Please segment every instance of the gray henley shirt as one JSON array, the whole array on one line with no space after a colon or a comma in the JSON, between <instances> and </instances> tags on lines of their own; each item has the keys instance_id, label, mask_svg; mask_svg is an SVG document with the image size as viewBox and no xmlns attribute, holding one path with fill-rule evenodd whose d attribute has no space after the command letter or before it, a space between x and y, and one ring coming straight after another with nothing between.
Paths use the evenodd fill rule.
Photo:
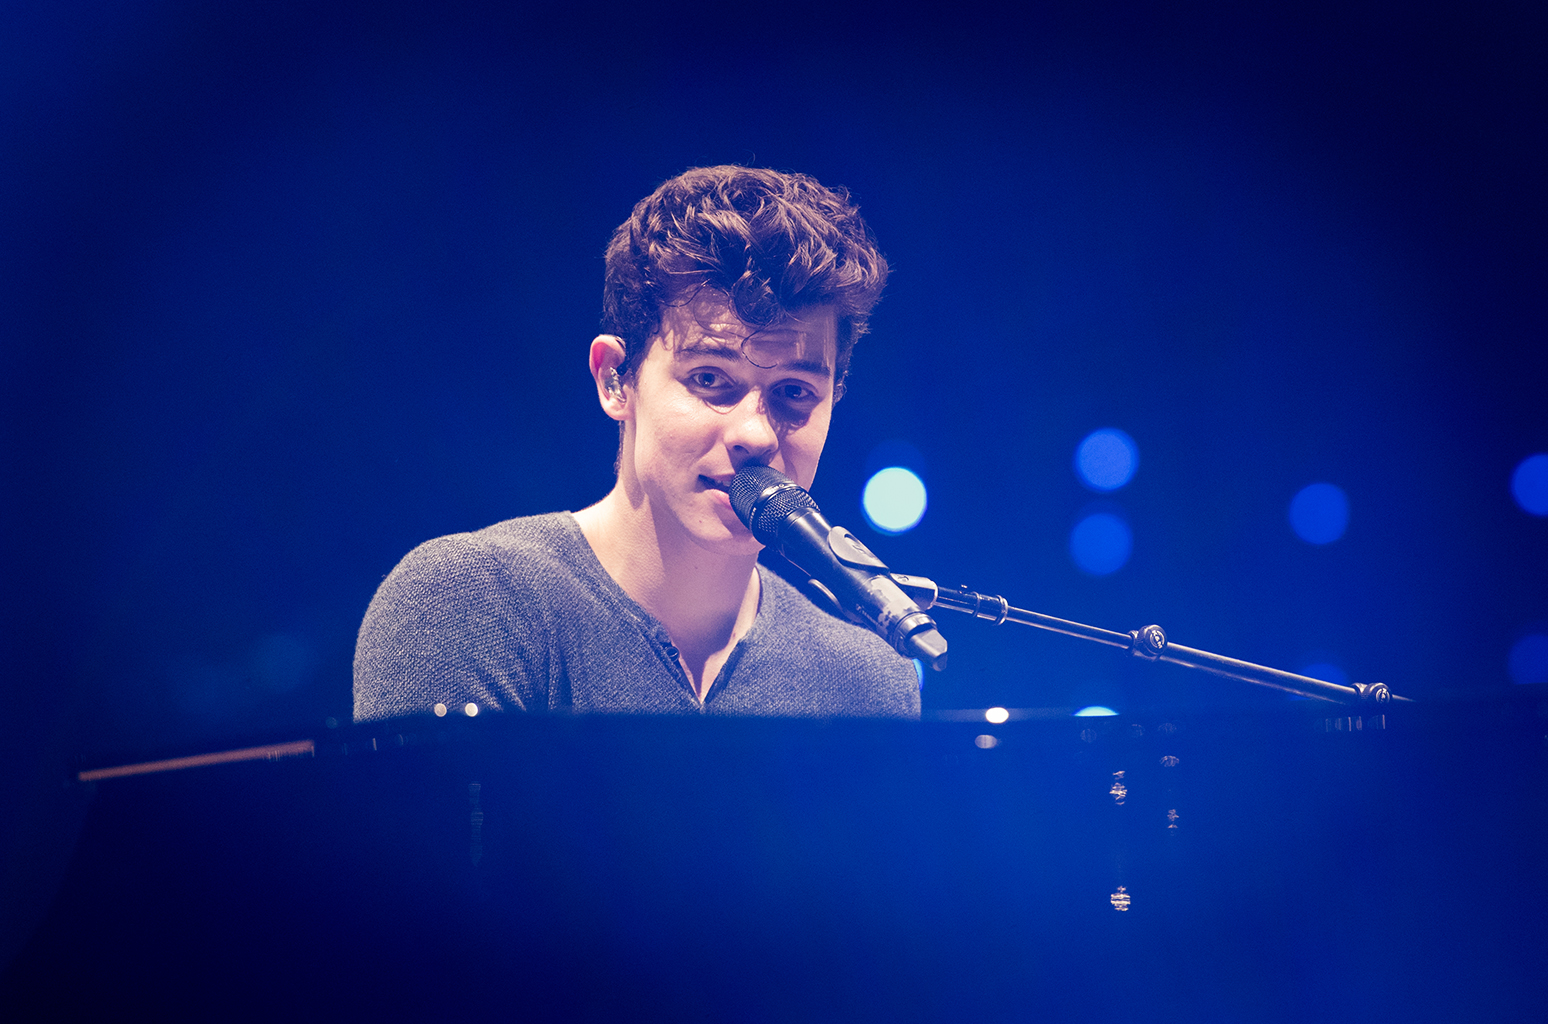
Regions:
<instances>
[{"instance_id":1,"label":"gray henley shirt","mask_svg":"<svg viewBox=\"0 0 1548 1024\"><path fill-rule=\"evenodd\" d=\"M437 538L416 548L385 578L370 604L359 633L354 662L354 716L360 722L429 712L437 702L458 711L471 701L482 710L559 710L807 717L852 716L918 717L920 704L915 667L874 634L820 610L781 578L759 565L762 595L755 622L733 651L701 704L695 695L664 627L626 594L600 564L571 512L508 520L475 532Z\"/></svg>"}]
</instances>

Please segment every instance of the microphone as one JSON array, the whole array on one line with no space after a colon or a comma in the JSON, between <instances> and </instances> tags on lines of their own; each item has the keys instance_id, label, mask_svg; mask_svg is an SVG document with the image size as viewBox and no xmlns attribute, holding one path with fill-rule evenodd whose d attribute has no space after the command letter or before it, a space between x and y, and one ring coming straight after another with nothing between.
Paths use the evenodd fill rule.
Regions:
<instances>
[{"instance_id":1,"label":"microphone","mask_svg":"<svg viewBox=\"0 0 1548 1024\"><path fill-rule=\"evenodd\" d=\"M938 671L945 667L948 646L933 620L894 582L886 565L847 529L829 525L809 493L772 468L749 463L736 472L730 487L731 505L738 517L761 543L774 548L809 576L846 616L876 632L904 657L916 658Z\"/></svg>"}]
</instances>

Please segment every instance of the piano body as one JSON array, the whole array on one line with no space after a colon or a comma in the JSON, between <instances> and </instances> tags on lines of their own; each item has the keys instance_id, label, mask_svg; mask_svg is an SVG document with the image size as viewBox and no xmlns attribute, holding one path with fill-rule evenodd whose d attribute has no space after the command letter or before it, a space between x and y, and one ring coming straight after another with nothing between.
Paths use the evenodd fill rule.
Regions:
<instances>
[{"instance_id":1,"label":"piano body","mask_svg":"<svg viewBox=\"0 0 1548 1024\"><path fill-rule=\"evenodd\" d=\"M415 719L333 731L250 760L98 778L91 808L63 888L46 920L3 977L8 1019L437 1019L491 1012L512 1020L992 1021L1031 1020L1548 1020L1548 928L1543 924L1548 856L1548 701L1521 693L1475 704L1387 706L1373 713L1306 700L1271 713L1141 713L1102 718L1025 714L995 725L972 713L925 723L493 715Z\"/></svg>"}]
</instances>

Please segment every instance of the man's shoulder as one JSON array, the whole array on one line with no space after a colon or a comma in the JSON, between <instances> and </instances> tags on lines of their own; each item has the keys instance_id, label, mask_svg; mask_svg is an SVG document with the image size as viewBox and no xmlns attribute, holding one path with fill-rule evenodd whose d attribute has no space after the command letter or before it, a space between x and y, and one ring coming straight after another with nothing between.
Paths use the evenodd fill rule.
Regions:
<instances>
[{"instance_id":1,"label":"man's shoulder","mask_svg":"<svg viewBox=\"0 0 1548 1024\"><path fill-rule=\"evenodd\" d=\"M426 542L419 547L441 547L447 550L479 550L498 557L567 557L583 539L574 516L571 512L553 512L509 519L472 531L450 534Z\"/></svg>"},{"instance_id":2,"label":"man's shoulder","mask_svg":"<svg viewBox=\"0 0 1548 1024\"><path fill-rule=\"evenodd\" d=\"M546 707L554 671L550 639L562 618L585 606L583 594L591 584L585 579L585 542L569 512L507 520L479 530L442 536L420 544L403 557L378 587L361 624L355 655L355 715L358 721L426 710L437 702L458 706L470 701L488 709Z\"/></svg>"},{"instance_id":3,"label":"man's shoulder","mask_svg":"<svg viewBox=\"0 0 1548 1024\"><path fill-rule=\"evenodd\" d=\"M421 543L404 556L383 580L373 600L373 612L396 608L416 608L416 614L455 618L519 608L535 609L541 606L567 606L584 599L594 601L609 590L597 577L594 558L571 513L561 512L503 521L474 531L446 535Z\"/></svg>"},{"instance_id":4,"label":"man's shoulder","mask_svg":"<svg viewBox=\"0 0 1548 1024\"><path fill-rule=\"evenodd\" d=\"M482 568L486 570L499 569L522 576L552 572L561 567L572 571L577 562L577 553L584 540L571 512L557 512L506 520L478 530L444 535L421 543L404 557L395 572L426 571L457 573Z\"/></svg>"}]
</instances>

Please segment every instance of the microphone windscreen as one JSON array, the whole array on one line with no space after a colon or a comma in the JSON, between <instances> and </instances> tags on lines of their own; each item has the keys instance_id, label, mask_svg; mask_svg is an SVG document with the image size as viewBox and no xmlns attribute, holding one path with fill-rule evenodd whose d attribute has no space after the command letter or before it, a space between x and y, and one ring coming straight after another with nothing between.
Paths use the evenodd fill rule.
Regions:
<instances>
[{"instance_id":1,"label":"microphone windscreen","mask_svg":"<svg viewBox=\"0 0 1548 1024\"><path fill-rule=\"evenodd\" d=\"M777 544L779 525L798 512L817 509L817 505L808 493L779 472L766 466L749 463L737 471L731 483L730 494L732 507L737 516L760 541L767 545Z\"/></svg>"}]
</instances>

